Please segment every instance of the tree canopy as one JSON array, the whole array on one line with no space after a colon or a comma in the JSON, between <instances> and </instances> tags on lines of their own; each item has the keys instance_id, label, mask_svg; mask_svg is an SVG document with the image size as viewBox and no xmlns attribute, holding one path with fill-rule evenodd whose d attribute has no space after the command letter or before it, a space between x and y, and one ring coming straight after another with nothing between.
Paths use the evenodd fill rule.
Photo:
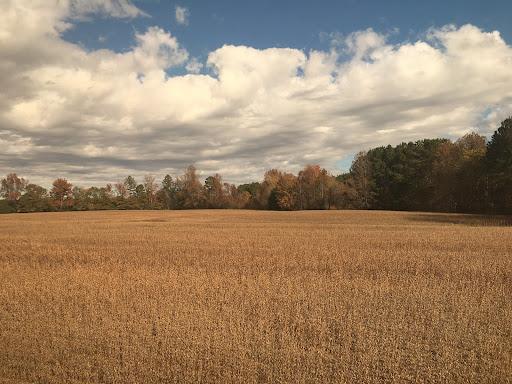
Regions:
<instances>
[{"instance_id":1,"label":"tree canopy","mask_svg":"<svg viewBox=\"0 0 512 384\"><path fill-rule=\"evenodd\" d=\"M85 188L74 186L65 178L57 178L49 191L13 173L6 175L0 182L0 213L72 210L135 209L162 209L233 208L287 210L328 209L375 209L512 214L512 118L505 119L487 143L486 138L475 133L468 134L455 141L444 139L428 139L379 147L358 153L355 157L349 172L339 175L333 175L319 165L306 165L297 175L276 169L267 170L262 181L237 186L225 182L220 174L209 175L202 183L195 167L190 165L181 176L165 175L159 184L153 175L146 175L140 184L131 175L112 185Z\"/></svg>"}]
</instances>

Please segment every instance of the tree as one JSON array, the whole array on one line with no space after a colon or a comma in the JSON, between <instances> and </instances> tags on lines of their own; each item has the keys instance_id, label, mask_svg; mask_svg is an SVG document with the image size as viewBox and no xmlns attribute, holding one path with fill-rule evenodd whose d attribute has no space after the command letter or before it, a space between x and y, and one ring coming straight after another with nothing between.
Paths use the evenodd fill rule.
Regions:
<instances>
[{"instance_id":1,"label":"tree","mask_svg":"<svg viewBox=\"0 0 512 384\"><path fill-rule=\"evenodd\" d=\"M124 181L123 184L124 184L124 188L128 193L129 197L136 197L136 193L137 183L135 179L131 176L127 176Z\"/></svg>"},{"instance_id":2,"label":"tree","mask_svg":"<svg viewBox=\"0 0 512 384\"><path fill-rule=\"evenodd\" d=\"M135 203L134 209L145 209L147 200L145 188L143 184L138 184L135 189L135 195L133 199Z\"/></svg>"},{"instance_id":3,"label":"tree","mask_svg":"<svg viewBox=\"0 0 512 384\"><path fill-rule=\"evenodd\" d=\"M299 209L319 209L321 205L319 201L319 180L321 169L319 165L307 165L304 169L300 171L298 175L299 203Z\"/></svg>"},{"instance_id":4,"label":"tree","mask_svg":"<svg viewBox=\"0 0 512 384\"><path fill-rule=\"evenodd\" d=\"M252 197L250 192L240 189L236 186L232 184L225 184L224 188L227 194L227 207L237 209L248 208L251 202Z\"/></svg>"},{"instance_id":5,"label":"tree","mask_svg":"<svg viewBox=\"0 0 512 384\"><path fill-rule=\"evenodd\" d=\"M327 209L334 209L332 208L341 209L347 207L346 198L346 185L342 182L338 181L337 178L329 174L326 180L326 192L325 196Z\"/></svg>"},{"instance_id":6,"label":"tree","mask_svg":"<svg viewBox=\"0 0 512 384\"><path fill-rule=\"evenodd\" d=\"M436 187L433 177L433 166L435 162L439 147L449 140L443 139L428 139L415 142L402 143L394 147L390 145L369 150L366 155L370 168L370 180L372 192L373 208L392 210L428 210Z\"/></svg>"},{"instance_id":7,"label":"tree","mask_svg":"<svg viewBox=\"0 0 512 384\"><path fill-rule=\"evenodd\" d=\"M70 208L79 210L100 209L148 209L241 208L289 210L342 208L431 211L512 213L512 117L502 122L487 144L485 137L475 133L468 133L454 142L446 139L428 139L374 148L356 155L349 172L335 177L318 165L307 165L296 175L275 169L266 171L262 181L237 186L224 182L219 174L207 177L202 185L199 179L196 167L189 166L183 175L174 179L169 175L165 176L159 188L153 176L145 176L143 183L139 185L131 175L114 186L80 188L74 187L64 179L55 180L49 196L44 188L28 183L14 173L7 175L0 184L0 212L32 211Z\"/></svg>"},{"instance_id":8,"label":"tree","mask_svg":"<svg viewBox=\"0 0 512 384\"><path fill-rule=\"evenodd\" d=\"M437 185L431 196L430 203L434 210L439 211L444 211L453 212L457 211L458 203L457 194L458 186L455 181L460 170L460 149L453 143L448 141L439 146L434 161L432 171L433 182Z\"/></svg>"},{"instance_id":9,"label":"tree","mask_svg":"<svg viewBox=\"0 0 512 384\"><path fill-rule=\"evenodd\" d=\"M199 179L196 168L191 164L186 170L184 175L178 178L177 199L179 208L190 209L194 209L203 207L204 201L203 188Z\"/></svg>"},{"instance_id":10,"label":"tree","mask_svg":"<svg viewBox=\"0 0 512 384\"><path fill-rule=\"evenodd\" d=\"M81 193L76 196L74 195L75 204L74 202L74 209L97 210L106 210L115 207L114 200L114 192L111 184L108 184L104 187L93 187L81 189ZM77 199L83 199L83 201L77 201Z\"/></svg>"},{"instance_id":11,"label":"tree","mask_svg":"<svg viewBox=\"0 0 512 384\"><path fill-rule=\"evenodd\" d=\"M19 200L27 185L28 181L22 178L19 178L16 173L10 173L1 181L0 190L0 196L11 202L15 204Z\"/></svg>"},{"instance_id":12,"label":"tree","mask_svg":"<svg viewBox=\"0 0 512 384\"><path fill-rule=\"evenodd\" d=\"M37 212L53 210L48 197L47 189L35 184L28 184L26 187L25 192L19 200L19 210L22 212Z\"/></svg>"},{"instance_id":13,"label":"tree","mask_svg":"<svg viewBox=\"0 0 512 384\"><path fill-rule=\"evenodd\" d=\"M9 213L13 213L17 212L17 210L15 206L12 202L9 201L4 199L0 199L0 213L2 214Z\"/></svg>"},{"instance_id":14,"label":"tree","mask_svg":"<svg viewBox=\"0 0 512 384\"><path fill-rule=\"evenodd\" d=\"M348 182L355 192L355 194L352 203L355 208L360 209L368 209L372 207L374 200L374 196L372 180L372 171L370 161L366 152L359 152L355 157L350 169L350 175Z\"/></svg>"},{"instance_id":15,"label":"tree","mask_svg":"<svg viewBox=\"0 0 512 384\"><path fill-rule=\"evenodd\" d=\"M50 195L54 201L55 205L61 210L65 207L70 207L73 201L72 196L73 195L72 191L73 185L63 178L58 178L52 183L52 187Z\"/></svg>"},{"instance_id":16,"label":"tree","mask_svg":"<svg viewBox=\"0 0 512 384\"><path fill-rule=\"evenodd\" d=\"M456 185L456 190L457 212L481 212L485 211L486 200L488 195L488 185L487 178L485 174L484 163L487 150L485 137L474 133L468 133L455 142L459 155L459 164L455 178L450 181Z\"/></svg>"},{"instance_id":17,"label":"tree","mask_svg":"<svg viewBox=\"0 0 512 384\"><path fill-rule=\"evenodd\" d=\"M489 174L490 202L491 210L497 213L512 213L512 117L503 121L498 129L494 133L487 147L487 152L485 160L486 164L486 168Z\"/></svg>"},{"instance_id":18,"label":"tree","mask_svg":"<svg viewBox=\"0 0 512 384\"><path fill-rule=\"evenodd\" d=\"M73 209L74 210L82 211L85 210L94 209L90 204L90 200L89 193L90 188L84 188L77 186L72 187Z\"/></svg>"},{"instance_id":19,"label":"tree","mask_svg":"<svg viewBox=\"0 0 512 384\"><path fill-rule=\"evenodd\" d=\"M298 181L296 176L292 174L288 173L280 173L279 178L275 187L271 192L269 198L268 205L269 209L276 210L293 210L297 209L298 195L298 191L297 187Z\"/></svg>"},{"instance_id":20,"label":"tree","mask_svg":"<svg viewBox=\"0 0 512 384\"><path fill-rule=\"evenodd\" d=\"M297 209L328 209L335 204L334 200L335 196L339 197L336 191L339 190L336 179L331 175L330 175L326 169L322 168L318 165L307 165L304 169L299 172L297 180Z\"/></svg>"},{"instance_id":21,"label":"tree","mask_svg":"<svg viewBox=\"0 0 512 384\"><path fill-rule=\"evenodd\" d=\"M117 197L121 199L127 199L129 195L126 184L123 182L119 182L114 185L115 192Z\"/></svg>"},{"instance_id":22,"label":"tree","mask_svg":"<svg viewBox=\"0 0 512 384\"><path fill-rule=\"evenodd\" d=\"M225 208L227 203L222 178L219 174L215 174L214 176L210 176L205 179L204 188L205 191L206 205L207 208Z\"/></svg>"},{"instance_id":23,"label":"tree","mask_svg":"<svg viewBox=\"0 0 512 384\"><path fill-rule=\"evenodd\" d=\"M159 198L163 205L167 209L176 209L176 197L177 187L176 183L168 173L163 179L161 188L158 194Z\"/></svg>"},{"instance_id":24,"label":"tree","mask_svg":"<svg viewBox=\"0 0 512 384\"><path fill-rule=\"evenodd\" d=\"M253 183L242 184L237 187L236 186L238 195L246 194L244 198L246 200L245 204L241 207L246 208L255 209L260 207L257 200L258 195L261 185L259 182L251 182Z\"/></svg>"},{"instance_id":25,"label":"tree","mask_svg":"<svg viewBox=\"0 0 512 384\"><path fill-rule=\"evenodd\" d=\"M275 189L283 173L276 169L272 169L265 172L265 173L263 182L259 185L255 200L255 204L256 208L261 209L269 209L269 199L273 190Z\"/></svg>"},{"instance_id":26,"label":"tree","mask_svg":"<svg viewBox=\"0 0 512 384\"><path fill-rule=\"evenodd\" d=\"M154 209L156 205L157 199L158 184L157 186L156 181L156 180L154 176L150 175L146 175L144 178L144 190L147 204L147 208Z\"/></svg>"},{"instance_id":27,"label":"tree","mask_svg":"<svg viewBox=\"0 0 512 384\"><path fill-rule=\"evenodd\" d=\"M138 185L135 179L131 176L127 176L122 182L115 184L115 190L117 195L113 201L116 207L123 210L130 209L140 209L142 204L145 202L139 200L141 199L137 196L141 196L140 189L138 193L137 190Z\"/></svg>"}]
</instances>

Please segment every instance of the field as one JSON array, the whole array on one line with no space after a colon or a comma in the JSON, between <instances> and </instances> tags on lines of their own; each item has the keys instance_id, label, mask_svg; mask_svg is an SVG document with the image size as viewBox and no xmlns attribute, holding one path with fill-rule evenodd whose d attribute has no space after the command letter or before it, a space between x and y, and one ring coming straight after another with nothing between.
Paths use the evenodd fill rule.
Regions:
<instances>
[{"instance_id":1,"label":"field","mask_svg":"<svg viewBox=\"0 0 512 384\"><path fill-rule=\"evenodd\" d=\"M211 211L93 212L0 215L0 383L265 383L379 383L384 382L511 383L512 377L512 229L505 220L456 215L353 211L299 212Z\"/></svg>"}]
</instances>

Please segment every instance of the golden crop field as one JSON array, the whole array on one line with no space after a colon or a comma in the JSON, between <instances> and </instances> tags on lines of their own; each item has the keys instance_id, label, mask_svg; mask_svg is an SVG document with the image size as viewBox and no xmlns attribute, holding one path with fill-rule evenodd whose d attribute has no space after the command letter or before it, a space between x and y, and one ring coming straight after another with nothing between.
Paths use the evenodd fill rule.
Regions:
<instances>
[{"instance_id":1,"label":"golden crop field","mask_svg":"<svg viewBox=\"0 0 512 384\"><path fill-rule=\"evenodd\" d=\"M435 214L349 211L275 212L211 211L129 211L21 214L0 216L0 383L376 383L391 382L434 383L512 383L512 229L504 219L484 219L473 216Z\"/></svg>"}]
</instances>

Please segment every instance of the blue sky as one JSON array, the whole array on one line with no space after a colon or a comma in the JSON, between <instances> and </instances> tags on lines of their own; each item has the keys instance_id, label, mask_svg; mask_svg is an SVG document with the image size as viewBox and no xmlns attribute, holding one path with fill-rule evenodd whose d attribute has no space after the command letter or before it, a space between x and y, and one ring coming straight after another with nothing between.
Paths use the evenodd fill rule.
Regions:
<instances>
[{"instance_id":1,"label":"blue sky","mask_svg":"<svg viewBox=\"0 0 512 384\"><path fill-rule=\"evenodd\" d=\"M330 42L329 34L347 35L355 31L371 28L377 32L389 35L389 42L417 41L430 28L453 24L457 25L472 24L486 30L498 30L506 41L512 41L512 24L509 19L512 12L512 1L502 0L351 0L329 1L237 1L233 0L203 1L138 0L133 3L150 16L131 19L115 19L104 17L95 18L90 21L78 23L64 35L65 39L81 44L89 49L107 48L119 51L127 50L134 44L133 31L144 31L150 26L157 25L171 32L194 57L205 59L210 52L226 44L245 45L261 49L272 47L288 47L306 50L315 49L328 49ZM190 13L188 25L179 25L175 19L175 6L186 7Z\"/></svg>"}]
</instances>

